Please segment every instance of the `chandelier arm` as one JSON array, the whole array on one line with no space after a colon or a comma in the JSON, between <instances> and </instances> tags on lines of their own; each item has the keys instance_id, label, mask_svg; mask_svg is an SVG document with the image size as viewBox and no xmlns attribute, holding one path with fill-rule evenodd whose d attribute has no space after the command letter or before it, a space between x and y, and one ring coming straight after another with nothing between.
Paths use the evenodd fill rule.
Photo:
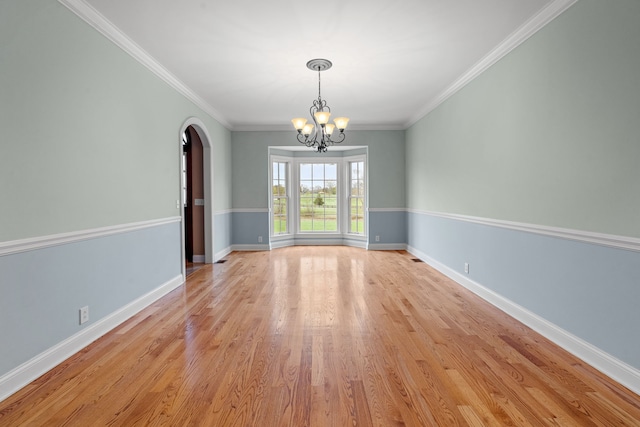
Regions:
<instances>
[{"instance_id":1,"label":"chandelier arm","mask_svg":"<svg viewBox=\"0 0 640 427\"><path fill-rule=\"evenodd\" d=\"M309 140L312 141L313 145L315 145L317 141L318 132L319 130L319 126L315 117L314 113L319 110L315 100L313 104L310 108L310 115L314 123L313 137L310 136Z\"/></svg>"},{"instance_id":2,"label":"chandelier arm","mask_svg":"<svg viewBox=\"0 0 640 427\"><path fill-rule=\"evenodd\" d=\"M327 140L332 144L337 144L341 143L345 140L346 136L346 134L345 133L341 131L339 134L338 139L335 140L330 137L331 136L327 136Z\"/></svg>"},{"instance_id":3,"label":"chandelier arm","mask_svg":"<svg viewBox=\"0 0 640 427\"><path fill-rule=\"evenodd\" d=\"M330 112L331 112L331 110L326 101L319 98L318 100L314 100L312 105L310 109L310 113L312 117L314 117L314 113L318 111L322 111L326 110Z\"/></svg>"},{"instance_id":4,"label":"chandelier arm","mask_svg":"<svg viewBox=\"0 0 640 427\"><path fill-rule=\"evenodd\" d=\"M302 144L304 144L308 146L308 138L305 138L303 134L302 133L298 133L296 136L297 140Z\"/></svg>"}]
</instances>

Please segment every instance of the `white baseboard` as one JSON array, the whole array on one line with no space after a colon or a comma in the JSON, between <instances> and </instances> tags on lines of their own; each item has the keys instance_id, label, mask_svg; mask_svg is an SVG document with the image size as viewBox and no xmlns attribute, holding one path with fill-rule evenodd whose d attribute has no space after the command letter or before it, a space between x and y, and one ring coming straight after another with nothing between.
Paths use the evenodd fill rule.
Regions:
<instances>
[{"instance_id":1,"label":"white baseboard","mask_svg":"<svg viewBox=\"0 0 640 427\"><path fill-rule=\"evenodd\" d=\"M193 255L192 257L193 261L191 262L196 263L205 263L205 255Z\"/></svg>"},{"instance_id":2,"label":"white baseboard","mask_svg":"<svg viewBox=\"0 0 640 427\"><path fill-rule=\"evenodd\" d=\"M376 243L369 243L368 246L368 250L407 250L407 245L403 243L388 244Z\"/></svg>"},{"instance_id":3,"label":"white baseboard","mask_svg":"<svg viewBox=\"0 0 640 427\"><path fill-rule=\"evenodd\" d=\"M598 370L636 393L640 394L640 370L631 366L541 317L491 290L471 280L465 276L433 259L409 245L407 251L420 259L464 287L468 289L488 302L529 327Z\"/></svg>"},{"instance_id":4,"label":"white baseboard","mask_svg":"<svg viewBox=\"0 0 640 427\"><path fill-rule=\"evenodd\" d=\"M228 247L218 252L214 255L214 262L215 262L223 258L232 252L232 247Z\"/></svg>"},{"instance_id":5,"label":"white baseboard","mask_svg":"<svg viewBox=\"0 0 640 427\"><path fill-rule=\"evenodd\" d=\"M343 241L343 245L346 246L359 248L363 249L367 249L367 241L365 240L356 240L344 239Z\"/></svg>"},{"instance_id":6,"label":"white baseboard","mask_svg":"<svg viewBox=\"0 0 640 427\"><path fill-rule=\"evenodd\" d=\"M184 283L183 275L179 275L155 289L89 326L5 374L0 377L0 402L62 362L136 314L163 296L167 294Z\"/></svg>"},{"instance_id":7,"label":"white baseboard","mask_svg":"<svg viewBox=\"0 0 640 427\"><path fill-rule=\"evenodd\" d=\"M293 239L288 239L284 240L272 240L270 243L270 247L272 250L275 249L287 247L294 246L295 244Z\"/></svg>"},{"instance_id":8,"label":"white baseboard","mask_svg":"<svg viewBox=\"0 0 640 427\"><path fill-rule=\"evenodd\" d=\"M269 244L236 244L231 247L232 251L268 251L271 249L270 248Z\"/></svg>"}]
</instances>

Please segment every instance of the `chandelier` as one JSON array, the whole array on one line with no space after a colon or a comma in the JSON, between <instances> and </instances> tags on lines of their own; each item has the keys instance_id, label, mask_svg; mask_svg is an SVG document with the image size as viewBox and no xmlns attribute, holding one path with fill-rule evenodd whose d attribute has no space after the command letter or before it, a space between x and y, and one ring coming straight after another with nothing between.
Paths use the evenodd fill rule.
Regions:
<instances>
[{"instance_id":1,"label":"chandelier","mask_svg":"<svg viewBox=\"0 0 640 427\"><path fill-rule=\"evenodd\" d=\"M321 99L320 72L331 68L332 64L329 60L323 59L314 59L309 61L305 64L310 70L318 72L318 99L314 101L309 111L315 125L307 122L306 118L296 118L292 119L293 126L298 131L297 140L308 147L312 147L319 152L326 152L328 146L343 142L345 138L344 130L346 129L349 119L345 117L339 117L334 119L334 124L328 123L331 114L331 110L326 101ZM339 131L338 136L332 139L336 127Z\"/></svg>"}]
</instances>

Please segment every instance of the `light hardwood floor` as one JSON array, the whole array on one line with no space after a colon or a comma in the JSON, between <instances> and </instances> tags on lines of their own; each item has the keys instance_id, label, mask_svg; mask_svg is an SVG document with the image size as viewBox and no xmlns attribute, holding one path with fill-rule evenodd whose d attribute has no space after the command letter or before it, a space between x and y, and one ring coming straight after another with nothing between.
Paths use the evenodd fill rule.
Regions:
<instances>
[{"instance_id":1,"label":"light hardwood floor","mask_svg":"<svg viewBox=\"0 0 640 427\"><path fill-rule=\"evenodd\" d=\"M204 267L189 276L187 283L0 404L0 426L104 426L166 425L175 426L492 426L563 425L588 426L640 425L640 398L445 277L404 251L378 252L345 247L294 247L265 252L244 252L229 254L227 263Z\"/></svg>"}]
</instances>

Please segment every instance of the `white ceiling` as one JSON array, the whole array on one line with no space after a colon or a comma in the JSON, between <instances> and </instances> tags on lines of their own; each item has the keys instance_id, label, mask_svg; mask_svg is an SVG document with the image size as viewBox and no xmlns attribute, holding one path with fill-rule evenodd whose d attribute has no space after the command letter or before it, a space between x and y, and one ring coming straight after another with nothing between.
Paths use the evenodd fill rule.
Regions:
<instances>
[{"instance_id":1,"label":"white ceiling","mask_svg":"<svg viewBox=\"0 0 640 427\"><path fill-rule=\"evenodd\" d=\"M405 129L475 75L490 65L570 5L576 0L329 0L319 3L296 0L179 0L60 0L125 48L159 67L179 88L191 94L207 111L232 130L293 129L290 122L292 117L307 117L312 102L317 96L317 73L306 68L306 62L316 57L333 61L333 68L322 73L322 96L335 114L351 117L350 129Z\"/></svg>"}]
</instances>

